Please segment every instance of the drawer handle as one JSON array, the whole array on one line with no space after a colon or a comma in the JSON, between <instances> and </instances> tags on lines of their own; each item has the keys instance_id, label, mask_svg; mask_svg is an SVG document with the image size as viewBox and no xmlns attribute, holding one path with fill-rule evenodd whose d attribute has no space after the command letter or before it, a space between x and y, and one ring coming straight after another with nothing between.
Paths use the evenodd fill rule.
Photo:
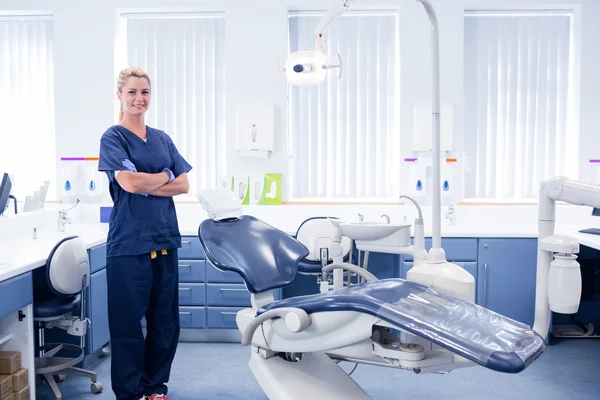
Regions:
<instances>
[{"instance_id":1,"label":"drawer handle","mask_svg":"<svg viewBox=\"0 0 600 400\"><path fill-rule=\"evenodd\" d=\"M182 243L181 241L182 245L187 245L191 244L191 241L182 241Z\"/></svg>"},{"instance_id":2,"label":"drawer handle","mask_svg":"<svg viewBox=\"0 0 600 400\"><path fill-rule=\"evenodd\" d=\"M191 288L178 288L179 291L190 291L193 289Z\"/></svg>"},{"instance_id":3,"label":"drawer handle","mask_svg":"<svg viewBox=\"0 0 600 400\"><path fill-rule=\"evenodd\" d=\"M484 278L483 299L483 307L486 307L487 303L487 281L488 269L488 265L486 264L484 264Z\"/></svg>"},{"instance_id":4,"label":"drawer handle","mask_svg":"<svg viewBox=\"0 0 600 400\"><path fill-rule=\"evenodd\" d=\"M237 315L237 313L235 312L220 312L221 315Z\"/></svg>"},{"instance_id":5,"label":"drawer handle","mask_svg":"<svg viewBox=\"0 0 600 400\"><path fill-rule=\"evenodd\" d=\"M245 289L228 288L220 288L220 291L226 292L224 291L242 292L249 292Z\"/></svg>"},{"instance_id":6,"label":"drawer handle","mask_svg":"<svg viewBox=\"0 0 600 400\"><path fill-rule=\"evenodd\" d=\"M179 312L179 315L191 315L191 312Z\"/></svg>"},{"instance_id":7,"label":"drawer handle","mask_svg":"<svg viewBox=\"0 0 600 400\"><path fill-rule=\"evenodd\" d=\"M191 267L193 266L190 264L179 264L180 269L182 267L192 268Z\"/></svg>"}]
</instances>

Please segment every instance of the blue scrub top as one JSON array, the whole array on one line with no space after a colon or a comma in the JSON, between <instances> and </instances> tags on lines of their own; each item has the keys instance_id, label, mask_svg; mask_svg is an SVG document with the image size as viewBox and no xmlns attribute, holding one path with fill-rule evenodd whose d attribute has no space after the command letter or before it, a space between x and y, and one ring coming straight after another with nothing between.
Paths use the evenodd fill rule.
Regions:
<instances>
[{"instance_id":1,"label":"blue scrub top","mask_svg":"<svg viewBox=\"0 0 600 400\"><path fill-rule=\"evenodd\" d=\"M110 217L107 244L107 257L145 254L153 251L166 250L181 247L181 236L179 230L173 197L146 196L125 191L115 179L114 172L127 170L122 163L127 159L135 165L137 172L158 173L168 167L176 177L185 172L189 172L192 168L180 154L169 136L161 130L147 127L147 137L145 141L129 130L117 124L109 128L101 138L98 170L108 173L110 192L114 204Z\"/></svg>"}]
</instances>

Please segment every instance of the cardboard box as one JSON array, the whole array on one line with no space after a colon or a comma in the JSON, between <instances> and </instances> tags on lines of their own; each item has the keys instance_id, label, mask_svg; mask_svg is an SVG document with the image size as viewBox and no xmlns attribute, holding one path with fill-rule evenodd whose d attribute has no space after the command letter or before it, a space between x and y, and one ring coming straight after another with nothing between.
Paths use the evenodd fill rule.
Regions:
<instances>
[{"instance_id":1,"label":"cardboard box","mask_svg":"<svg viewBox=\"0 0 600 400\"><path fill-rule=\"evenodd\" d=\"M15 400L15 396L14 393L11 393L9 396L1 400Z\"/></svg>"},{"instance_id":2,"label":"cardboard box","mask_svg":"<svg viewBox=\"0 0 600 400\"><path fill-rule=\"evenodd\" d=\"M16 372L12 375L13 379L13 390L14 392L18 392L25 388L29 386L28 375L28 370L23 368Z\"/></svg>"},{"instance_id":3,"label":"cardboard box","mask_svg":"<svg viewBox=\"0 0 600 400\"><path fill-rule=\"evenodd\" d=\"M13 381L12 376L8 375L0 375L0 399L4 400L8 396L13 393Z\"/></svg>"},{"instance_id":4,"label":"cardboard box","mask_svg":"<svg viewBox=\"0 0 600 400\"><path fill-rule=\"evenodd\" d=\"M14 396L14 400L30 400L30 391L29 386L28 386L17 392L15 389Z\"/></svg>"},{"instance_id":5,"label":"cardboard box","mask_svg":"<svg viewBox=\"0 0 600 400\"><path fill-rule=\"evenodd\" d=\"M11 375L20 369L21 369L21 353L17 351L0 351L0 375Z\"/></svg>"}]
</instances>

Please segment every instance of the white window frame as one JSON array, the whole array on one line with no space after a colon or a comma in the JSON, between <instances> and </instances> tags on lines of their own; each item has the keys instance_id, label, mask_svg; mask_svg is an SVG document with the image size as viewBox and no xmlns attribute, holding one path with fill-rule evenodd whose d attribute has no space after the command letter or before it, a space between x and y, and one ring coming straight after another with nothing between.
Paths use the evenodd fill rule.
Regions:
<instances>
[{"instance_id":1,"label":"white window frame","mask_svg":"<svg viewBox=\"0 0 600 400\"><path fill-rule=\"evenodd\" d=\"M175 10L153 11L127 9L120 11L115 60L116 60L115 78L121 69L129 65L127 61L127 20L151 19L156 20L164 19L175 20L182 20L217 19L222 20L223 35L214 39L221 42L214 47L219 53L214 61L214 73L219 75L221 79L216 83L204 79L203 84L209 85L213 84L214 96L218 97L217 103L212 106L212 112L204 107L202 113L194 118L200 126L202 117L208 112L214 114L214 118L209 118L211 126L201 128L197 126L195 132L186 131L182 134L177 128L169 128L175 124L176 118L169 114L167 125L154 123L157 117L147 118L146 123L150 126L163 130L171 137L181 154L193 168L189 173L190 189L187 195L176 196L175 200L188 201L195 197L198 190L217 187L221 177L226 172L227 138L226 110L225 41L225 13L216 11L191 10L181 11ZM138 65L143 69L147 71L152 81L153 87L153 96L149 112L157 112L166 100L157 84L157 74L155 68ZM186 146L186 142L192 142L199 139L208 144L209 149L203 149L199 142L190 148ZM115 106L115 121L118 121L119 102ZM162 111L161 119L166 119L166 111ZM164 88L165 80L161 84ZM202 134L198 135L199 129ZM198 79L207 78L203 76Z\"/></svg>"},{"instance_id":2,"label":"white window frame","mask_svg":"<svg viewBox=\"0 0 600 400\"><path fill-rule=\"evenodd\" d=\"M568 104L569 110L566 116L568 131L574 133L569 135L569 166L566 170L569 177L573 179L581 179L583 162L579 158L580 151L579 114L580 92L580 82L581 26L581 7L577 5L569 5L564 7L557 5L550 7L542 5L517 5L511 4L509 8L504 8L500 2L496 8L493 3L487 7L483 7L477 2L471 1L465 4L464 13L465 20L471 16L481 16L488 15L495 16L499 14L521 16L536 14L557 15L570 15L570 40L569 44L570 58L568 62L570 71L568 78ZM477 167L477 160L468 159L465 180L465 203L491 203L534 204L538 202L537 190L530 190L528 194L523 196L505 195L492 193L487 195L470 196L467 187L472 184L473 176ZM468 125L467 95L465 91L465 144L469 140ZM525 170L521 173L528 174L534 172ZM535 182L533 186L538 187L540 182ZM467 84L465 75L465 88ZM465 46L465 56L467 51Z\"/></svg>"},{"instance_id":3,"label":"white window frame","mask_svg":"<svg viewBox=\"0 0 600 400\"><path fill-rule=\"evenodd\" d=\"M44 36L48 45L41 53L37 44L37 52L26 54L38 60L45 56L46 63L40 63L35 71L22 65L18 68L19 72L10 76L5 76L0 72L0 80L4 81L0 86L0 91L4 87L18 85L23 89L19 94L12 91L4 101L0 95L0 106L8 115L4 121L9 123L0 123L0 128L3 133L2 147L9 150L17 158L0 160L0 174L5 172L12 176L13 184L12 193L20 204L29 196L33 196L48 180L49 184L45 201L57 201L56 177L57 169L55 123L54 57L53 15L49 12L32 10L24 12L0 12L0 22L31 22L48 21L50 26L45 27L48 36ZM10 66L11 54L0 54L0 60L5 59ZM30 113L32 103L38 113L33 119ZM17 51L22 58L24 46L19 45ZM45 87L41 92L30 93L32 89ZM17 98L31 94L30 100ZM14 207L10 206L6 213L12 213ZM0 70L5 69L4 65L0 61ZM31 147L31 141L36 142L35 148ZM14 73L17 68L8 67ZM40 109L46 107L45 115ZM18 75L27 78L19 80ZM32 162L36 164L37 168L31 166ZM21 115L22 110L27 113Z\"/></svg>"},{"instance_id":4,"label":"white window frame","mask_svg":"<svg viewBox=\"0 0 600 400\"><path fill-rule=\"evenodd\" d=\"M337 148L324 151L317 146L318 150L312 157L301 159L303 153L310 154L307 150L295 146L294 117L293 98L296 88L288 84L288 150L291 155L289 166L290 176L288 188L288 197L291 202L330 203L353 203L357 202L376 203L397 202L401 191L400 122L400 31L399 12L396 8L370 11L348 11L330 25L325 35L326 52L330 55L333 64L337 64L337 57L330 39L331 34L339 24L341 19L365 16L386 16L394 19L393 25L394 35L394 68L389 70L394 74L393 102L387 104L396 111L388 112L388 128L385 133L377 134L377 138L384 137L391 144L382 149L373 148L367 155L356 149L365 143L366 133L357 138L340 135L336 138L323 132L323 127L316 128L321 131L311 141L319 140L331 147L333 142L354 149L354 154L341 157L336 163L338 167L342 164L350 167L354 164L360 169L370 169L369 178L363 178L353 175L349 172L340 174L327 167L323 171L314 173L310 180L320 187L309 194L294 194L295 185L307 185L306 179L300 179L295 162L303 163L310 168L322 168L323 160L331 156L332 152L346 152L346 150ZM288 15L288 52L296 51L292 46L290 34L290 19L294 17L322 17L325 12L305 11L290 11ZM328 70L327 79L319 87L313 86L307 89L326 91L338 86L338 69ZM349 60L350 53L339 51L342 61L342 80L349 76L349 70L352 66L353 60ZM388 169L372 162L383 150L388 158ZM378 192L365 195L351 193L363 191L367 185L378 186ZM313 36L312 44L308 43L297 51L313 50L316 36ZM382 194L385 185L389 185L393 188ZM345 188L354 186L356 181L357 188L348 192ZM378 174L385 177L377 178ZM352 77L357 77L355 72Z\"/></svg>"}]
</instances>

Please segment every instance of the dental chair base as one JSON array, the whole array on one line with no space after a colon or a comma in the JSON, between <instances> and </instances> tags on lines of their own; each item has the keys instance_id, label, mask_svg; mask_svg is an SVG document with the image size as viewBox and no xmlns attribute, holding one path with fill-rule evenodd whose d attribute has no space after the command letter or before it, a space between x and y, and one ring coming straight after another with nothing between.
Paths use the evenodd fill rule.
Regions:
<instances>
[{"instance_id":1,"label":"dental chair base","mask_svg":"<svg viewBox=\"0 0 600 400\"><path fill-rule=\"evenodd\" d=\"M290 400L322 399L333 400L369 400L370 398L354 380L327 355L322 352L304 353L299 361L288 361L272 352L267 355L261 354L257 348L253 348L249 366L256 379L269 399Z\"/></svg>"}]
</instances>

